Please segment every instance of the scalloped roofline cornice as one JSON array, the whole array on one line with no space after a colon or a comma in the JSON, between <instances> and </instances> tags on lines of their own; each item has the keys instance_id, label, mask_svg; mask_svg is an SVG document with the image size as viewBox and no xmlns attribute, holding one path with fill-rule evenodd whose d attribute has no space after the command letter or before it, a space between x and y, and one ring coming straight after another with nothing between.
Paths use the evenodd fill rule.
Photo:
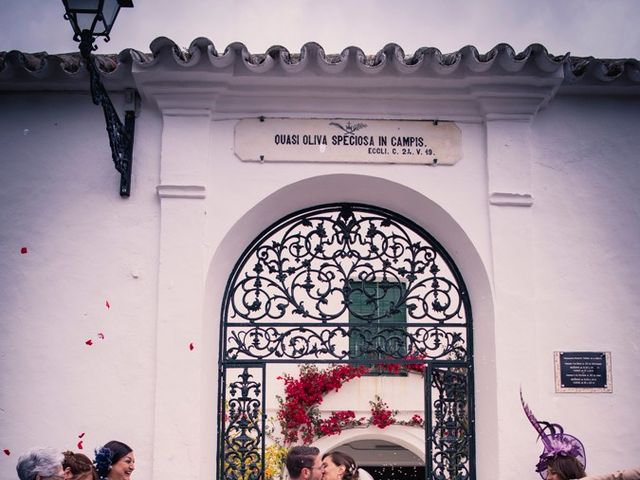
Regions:
<instances>
[{"instance_id":1,"label":"scalloped roofline cornice","mask_svg":"<svg viewBox=\"0 0 640 480\"><path fill-rule=\"evenodd\" d=\"M128 49L116 55L96 55L98 65L108 90L136 87L144 97L155 102L162 108L183 108L196 103L222 115L323 113L325 109L327 114L354 113L352 104L349 111L342 111L339 106L348 97L363 115L378 112L389 117L427 115L478 118L494 115L531 116L560 90L569 93L609 94L640 94L640 61L633 59L597 59L590 57L553 56L541 45L534 43L518 54L508 44L500 44L483 54L471 45L446 55L435 48L420 48L409 56L396 44L388 44L374 55L367 55L358 47L347 47L339 54L329 54L317 43L306 43L297 54L281 46L270 47L264 54L251 54L243 43L231 43L220 53L207 38L196 38L187 49L182 49L169 39L160 36L150 44L150 54ZM29 54L13 51L0 53L0 91L87 91L88 76L78 53L51 55L41 53Z\"/></svg>"}]
</instances>

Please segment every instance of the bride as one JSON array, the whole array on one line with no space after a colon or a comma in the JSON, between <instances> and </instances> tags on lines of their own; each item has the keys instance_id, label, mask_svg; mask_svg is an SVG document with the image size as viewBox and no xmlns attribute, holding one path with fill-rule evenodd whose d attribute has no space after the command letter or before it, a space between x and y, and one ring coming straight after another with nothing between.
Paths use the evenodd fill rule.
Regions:
<instances>
[{"instance_id":1,"label":"bride","mask_svg":"<svg viewBox=\"0 0 640 480\"><path fill-rule=\"evenodd\" d=\"M323 475L322 480L373 480L373 477L367 472L362 469L359 469L353 458L343 452L336 451L324 454L322 458Z\"/></svg>"}]
</instances>

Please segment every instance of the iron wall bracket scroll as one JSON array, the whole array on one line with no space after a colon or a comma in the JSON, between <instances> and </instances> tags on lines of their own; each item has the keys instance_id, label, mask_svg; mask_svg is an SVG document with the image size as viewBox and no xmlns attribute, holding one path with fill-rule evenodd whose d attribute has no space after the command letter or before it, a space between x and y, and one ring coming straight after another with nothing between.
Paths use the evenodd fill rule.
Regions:
<instances>
[{"instance_id":1,"label":"iron wall bracket scroll","mask_svg":"<svg viewBox=\"0 0 640 480\"><path fill-rule=\"evenodd\" d=\"M94 39L90 31L84 30L81 36L80 51L90 76L90 86L93 103L103 108L108 136L115 168L121 174L120 191L120 197L130 197L135 123L135 108L139 97L135 90L129 88L125 93L125 101L127 105L125 112L125 120L123 124L102 82L95 62L95 58L91 52L97 48L93 45Z\"/></svg>"}]
</instances>

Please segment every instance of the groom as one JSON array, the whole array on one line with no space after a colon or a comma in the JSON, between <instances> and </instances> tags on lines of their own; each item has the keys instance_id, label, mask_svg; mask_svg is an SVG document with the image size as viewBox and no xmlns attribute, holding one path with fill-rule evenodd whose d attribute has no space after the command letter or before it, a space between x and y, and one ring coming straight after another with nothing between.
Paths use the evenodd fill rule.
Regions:
<instances>
[{"instance_id":1,"label":"groom","mask_svg":"<svg viewBox=\"0 0 640 480\"><path fill-rule=\"evenodd\" d=\"M286 459L286 466L291 480L321 480L323 472L319 449L315 447L307 446L293 446L288 452Z\"/></svg>"}]
</instances>

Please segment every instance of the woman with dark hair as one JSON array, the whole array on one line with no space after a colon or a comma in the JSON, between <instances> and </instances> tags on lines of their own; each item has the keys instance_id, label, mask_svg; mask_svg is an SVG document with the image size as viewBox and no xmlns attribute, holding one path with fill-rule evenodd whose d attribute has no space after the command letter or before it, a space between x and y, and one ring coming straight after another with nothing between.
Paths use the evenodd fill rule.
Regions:
<instances>
[{"instance_id":1,"label":"woman with dark hair","mask_svg":"<svg viewBox=\"0 0 640 480\"><path fill-rule=\"evenodd\" d=\"M323 476L323 480L358 480L359 476L358 466L353 458L343 452L337 451L326 453L322 458Z\"/></svg>"},{"instance_id":2,"label":"woman with dark hair","mask_svg":"<svg viewBox=\"0 0 640 480\"><path fill-rule=\"evenodd\" d=\"M547 472L547 480L569 480L580 479L586 476L583 465L574 456L568 455L565 456L561 455L557 455L546 460Z\"/></svg>"},{"instance_id":3,"label":"woman with dark hair","mask_svg":"<svg viewBox=\"0 0 640 480\"><path fill-rule=\"evenodd\" d=\"M65 451L63 454L63 459L62 464L65 480L98 480L98 476L90 459L85 455L81 453L75 453L71 451Z\"/></svg>"},{"instance_id":4,"label":"woman with dark hair","mask_svg":"<svg viewBox=\"0 0 640 480\"><path fill-rule=\"evenodd\" d=\"M565 433L561 425L538 420L525 402L520 390L521 403L525 414L536 431L543 445L543 451L540 455L536 466L536 470L544 480L573 480L585 477L586 455L582 442L575 436Z\"/></svg>"},{"instance_id":5,"label":"woman with dark hair","mask_svg":"<svg viewBox=\"0 0 640 480\"><path fill-rule=\"evenodd\" d=\"M122 442L113 440L107 443L95 452L96 453L94 463L100 480L130 480L132 474L135 469L135 458L132 448Z\"/></svg>"}]
</instances>

